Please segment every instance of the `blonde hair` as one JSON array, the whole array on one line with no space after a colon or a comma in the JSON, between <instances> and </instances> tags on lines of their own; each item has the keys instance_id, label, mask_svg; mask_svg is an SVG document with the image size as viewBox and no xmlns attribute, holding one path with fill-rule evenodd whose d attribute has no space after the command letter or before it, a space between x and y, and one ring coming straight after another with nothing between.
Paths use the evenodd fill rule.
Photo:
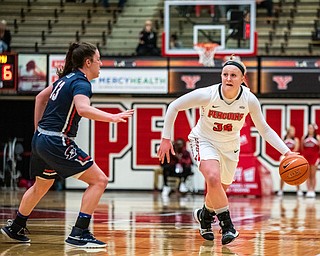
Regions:
<instances>
[{"instance_id":1,"label":"blonde hair","mask_svg":"<svg viewBox=\"0 0 320 256\"><path fill-rule=\"evenodd\" d=\"M247 71L246 67L242 61L241 61L240 57L236 56L234 55L236 54L232 54L226 61L223 65L223 67L224 67L228 65L233 65L239 68L243 74L244 75L245 75Z\"/></svg>"}]
</instances>

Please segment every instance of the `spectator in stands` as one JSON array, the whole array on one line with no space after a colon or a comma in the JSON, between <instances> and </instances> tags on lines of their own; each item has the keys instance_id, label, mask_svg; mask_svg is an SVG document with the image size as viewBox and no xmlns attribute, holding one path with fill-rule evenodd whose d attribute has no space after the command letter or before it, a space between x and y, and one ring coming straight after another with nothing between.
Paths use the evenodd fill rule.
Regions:
<instances>
[{"instance_id":1,"label":"spectator in stands","mask_svg":"<svg viewBox=\"0 0 320 256\"><path fill-rule=\"evenodd\" d=\"M66 0L66 2L72 2L76 3L76 2L80 3L84 3L87 1L85 0Z\"/></svg>"},{"instance_id":2,"label":"spectator in stands","mask_svg":"<svg viewBox=\"0 0 320 256\"><path fill-rule=\"evenodd\" d=\"M109 0L102 0L102 4L105 8L109 8L110 7ZM119 0L118 2L118 6L119 8L123 8L125 4L126 0Z\"/></svg>"},{"instance_id":3,"label":"spectator in stands","mask_svg":"<svg viewBox=\"0 0 320 256\"><path fill-rule=\"evenodd\" d=\"M205 9L209 9L210 15L212 17L216 16L215 15L215 9L214 11L215 6L213 5L196 5L195 8L195 13L196 17L200 17L201 15L201 10L205 8Z\"/></svg>"},{"instance_id":4,"label":"spectator in stands","mask_svg":"<svg viewBox=\"0 0 320 256\"><path fill-rule=\"evenodd\" d=\"M186 143L184 139L177 139L174 143L174 148L177 155L171 155L171 160L169 163L166 161L161 165L163 169L163 178L164 186L162 192L162 198L168 197L171 191L171 187L168 184L168 177L176 177L180 178L179 191L183 193L189 192L185 184L187 177L193 174L191 170L192 162L191 154L186 148Z\"/></svg>"},{"instance_id":5,"label":"spectator in stands","mask_svg":"<svg viewBox=\"0 0 320 256\"><path fill-rule=\"evenodd\" d=\"M170 39L170 48L173 49L177 49L182 48L182 43L178 38L177 34L176 33L172 33L174 34L171 34Z\"/></svg>"},{"instance_id":6,"label":"spectator in stands","mask_svg":"<svg viewBox=\"0 0 320 256\"><path fill-rule=\"evenodd\" d=\"M301 152L302 154L306 159L309 163L310 167L310 175L308 179L307 180L307 190L306 197L311 198L315 198L316 196L315 190L316 184L316 172L319 162L320 137L320 135L316 132L318 128L316 124L309 124L308 127L308 131L307 135L303 138L302 139L301 148Z\"/></svg>"},{"instance_id":7,"label":"spectator in stands","mask_svg":"<svg viewBox=\"0 0 320 256\"><path fill-rule=\"evenodd\" d=\"M11 50L11 33L9 29L7 29L7 23L5 20L1 20L0 23L0 53L5 52L10 52Z\"/></svg>"},{"instance_id":8,"label":"spectator in stands","mask_svg":"<svg viewBox=\"0 0 320 256\"><path fill-rule=\"evenodd\" d=\"M300 141L295 135L295 128L294 126L290 126L287 130L284 140L285 143L291 151L298 152L299 152L300 148ZM283 196L283 192L284 182L281 178L280 183L280 189L277 193L278 196ZM297 187L297 196L303 196L303 192L300 190L300 186L298 184ZM284 158L282 157L279 159L281 160Z\"/></svg>"},{"instance_id":9,"label":"spectator in stands","mask_svg":"<svg viewBox=\"0 0 320 256\"><path fill-rule=\"evenodd\" d=\"M273 15L273 1L271 0L256 0L257 9L258 8L265 8L267 11L267 15L268 17L272 17Z\"/></svg>"},{"instance_id":10,"label":"spectator in stands","mask_svg":"<svg viewBox=\"0 0 320 256\"><path fill-rule=\"evenodd\" d=\"M190 17L192 12L194 11L193 8L193 6L189 5L179 5L176 7L178 11L180 17Z\"/></svg>"},{"instance_id":11,"label":"spectator in stands","mask_svg":"<svg viewBox=\"0 0 320 256\"><path fill-rule=\"evenodd\" d=\"M139 34L139 43L136 49L136 54L139 56L160 56L160 50L157 46L157 32L153 29L151 20L146 20L145 25L143 29Z\"/></svg>"}]
</instances>

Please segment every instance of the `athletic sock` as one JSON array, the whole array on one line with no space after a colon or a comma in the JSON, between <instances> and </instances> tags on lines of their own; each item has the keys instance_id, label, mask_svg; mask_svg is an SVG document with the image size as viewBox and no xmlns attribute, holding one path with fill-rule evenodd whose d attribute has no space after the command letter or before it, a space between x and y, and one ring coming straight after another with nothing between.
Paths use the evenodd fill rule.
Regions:
<instances>
[{"instance_id":1,"label":"athletic sock","mask_svg":"<svg viewBox=\"0 0 320 256\"><path fill-rule=\"evenodd\" d=\"M75 227L77 227L81 229L88 229L90 223L91 217L91 215L85 213L79 212L79 214L76 222Z\"/></svg>"},{"instance_id":2,"label":"athletic sock","mask_svg":"<svg viewBox=\"0 0 320 256\"><path fill-rule=\"evenodd\" d=\"M211 213L215 213L215 210L212 208L208 207L206 203L204 204L206 209Z\"/></svg>"},{"instance_id":3,"label":"athletic sock","mask_svg":"<svg viewBox=\"0 0 320 256\"><path fill-rule=\"evenodd\" d=\"M215 211L217 215L224 212L228 211L229 207L229 205L226 206L222 208L218 209L215 210Z\"/></svg>"},{"instance_id":4,"label":"athletic sock","mask_svg":"<svg viewBox=\"0 0 320 256\"><path fill-rule=\"evenodd\" d=\"M29 216L22 215L18 210L15 220L13 221L18 225L24 228L26 227L26 223L29 217Z\"/></svg>"}]
</instances>

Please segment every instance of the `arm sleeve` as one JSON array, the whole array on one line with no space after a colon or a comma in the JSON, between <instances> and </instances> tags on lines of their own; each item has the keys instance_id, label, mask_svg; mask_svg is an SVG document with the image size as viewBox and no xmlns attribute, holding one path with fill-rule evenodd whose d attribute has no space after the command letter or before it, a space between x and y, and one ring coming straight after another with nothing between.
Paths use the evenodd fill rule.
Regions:
<instances>
[{"instance_id":1,"label":"arm sleeve","mask_svg":"<svg viewBox=\"0 0 320 256\"><path fill-rule=\"evenodd\" d=\"M179 111L185 110L191 108L203 106L205 106L210 103L211 95L211 87L207 87L205 88L197 89L182 96L171 102L168 108L165 116L163 134L162 132L162 137L167 139L171 139L171 132L176 118Z\"/></svg>"},{"instance_id":2,"label":"arm sleeve","mask_svg":"<svg viewBox=\"0 0 320 256\"><path fill-rule=\"evenodd\" d=\"M285 144L275 131L268 125L262 113L260 104L256 96L251 93L249 99L249 109L252 120L255 126L262 137L264 139L272 146L278 151L282 154L284 154L290 150Z\"/></svg>"}]
</instances>

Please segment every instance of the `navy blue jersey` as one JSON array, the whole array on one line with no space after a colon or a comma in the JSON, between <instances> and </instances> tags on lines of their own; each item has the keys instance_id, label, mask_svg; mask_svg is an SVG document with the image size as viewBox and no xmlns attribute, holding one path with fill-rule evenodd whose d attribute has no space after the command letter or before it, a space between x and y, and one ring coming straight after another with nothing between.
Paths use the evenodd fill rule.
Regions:
<instances>
[{"instance_id":1,"label":"navy blue jersey","mask_svg":"<svg viewBox=\"0 0 320 256\"><path fill-rule=\"evenodd\" d=\"M91 98L92 92L91 84L86 77L81 71L77 70L61 78L54 83L52 92L42 118L39 122L38 126L45 130L57 132L60 132L64 134L69 137L75 137L77 133L78 129L78 124L81 118L77 112L73 99L75 95L80 94L84 95Z\"/></svg>"}]
</instances>

